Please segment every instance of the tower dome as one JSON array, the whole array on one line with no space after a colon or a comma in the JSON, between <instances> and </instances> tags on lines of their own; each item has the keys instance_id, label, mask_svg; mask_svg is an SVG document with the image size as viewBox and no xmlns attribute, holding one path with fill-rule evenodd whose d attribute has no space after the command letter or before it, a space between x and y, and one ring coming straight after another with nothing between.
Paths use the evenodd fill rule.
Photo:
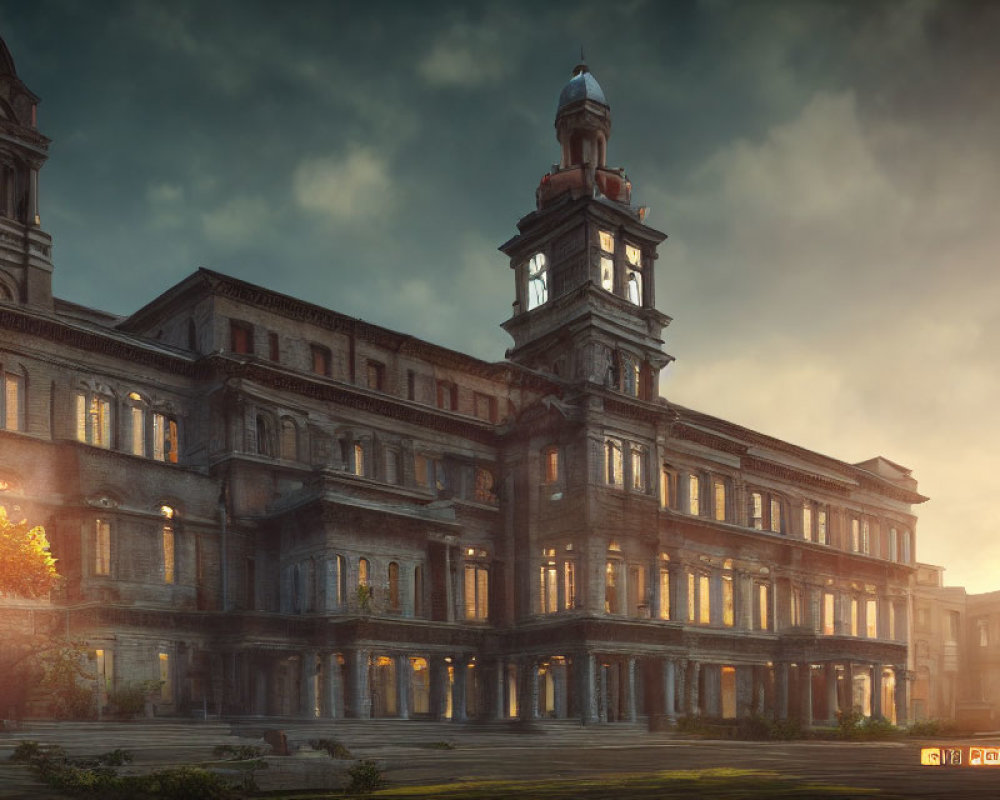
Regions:
<instances>
[{"instance_id":1,"label":"tower dome","mask_svg":"<svg viewBox=\"0 0 1000 800\"><path fill-rule=\"evenodd\" d=\"M567 107L577 102L589 100L609 108L602 88L585 63L581 62L574 68L572 77L560 93L557 110L557 114Z\"/></svg>"}]
</instances>

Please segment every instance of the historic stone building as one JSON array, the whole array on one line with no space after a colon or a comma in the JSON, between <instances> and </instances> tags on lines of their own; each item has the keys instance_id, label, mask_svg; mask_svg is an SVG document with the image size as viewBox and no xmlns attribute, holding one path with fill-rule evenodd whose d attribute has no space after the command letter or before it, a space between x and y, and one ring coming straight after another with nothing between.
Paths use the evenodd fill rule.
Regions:
<instances>
[{"instance_id":1,"label":"historic stone building","mask_svg":"<svg viewBox=\"0 0 1000 800\"><path fill-rule=\"evenodd\" d=\"M850 704L902 720L905 714L909 582L915 554L915 505L924 500L908 470L882 457L852 465L669 402L659 395L659 373L669 362L660 337L670 319L655 308L655 262L664 235L645 224L623 170L606 166L611 111L599 84L581 64L559 96L556 127L561 159L537 188L537 205L501 249L510 259L514 307L505 327L514 341L504 360L488 363L216 272L199 270L125 319L52 297L50 239L40 226L37 185L48 142L35 128L35 97L20 83L5 47L0 55L0 381L0 502L45 525L66 581L52 605L68 635L89 642L101 703L126 682L162 680L157 714L187 714L205 708L227 714L524 719L551 717L607 722L689 714L732 717L756 711L823 721Z\"/></svg>"}]
</instances>

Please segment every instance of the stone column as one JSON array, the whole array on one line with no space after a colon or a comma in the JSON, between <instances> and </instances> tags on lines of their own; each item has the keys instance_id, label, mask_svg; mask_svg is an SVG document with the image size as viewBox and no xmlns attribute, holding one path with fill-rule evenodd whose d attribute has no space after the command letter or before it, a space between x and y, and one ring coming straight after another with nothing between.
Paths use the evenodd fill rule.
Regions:
<instances>
[{"instance_id":1,"label":"stone column","mask_svg":"<svg viewBox=\"0 0 1000 800\"><path fill-rule=\"evenodd\" d=\"M776 718L782 720L788 719L789 663L784 661L775 663L775 708Z\"/></svg>"},{"instance_id":2,"label":"stone column","mask_svg":"<svg viewBox=\"0 0 1000 800\"><path fill-rule=\"evenodd\" d=\"M344 697L341 676L341 669L336 652L322 655L322 681L321 716L328 718L344 718Z\"/></svg>"},{"instance_id":3,"label":"stone column","mask_svg":"<svg viewBox=\"0 0 1000 800\"><path fill-rule=\"evenodd\" d=\"M766 666L756 665L753 668L754 693L753 708L753 712L758 715L763 715L765 712L767 692L767 686L769 678L769 672Z\"/></svg>"},{"instance_id":4,"label":"stone column","mask_svg":"<svg viewBox=\"0 0 1000 800\"><path fill-rule=\"evenodd\" d=\"M688 672L688 713L692 716L698 716L700 712L699 683L699 679L701 668L701 664L696 661L690 661Z\"/></svg>"},{"instance_id":5,"label":"stone column","mask_svg":"<svg viewBox=\"0 0 1000 800\"><path fill-rule=\"evenodd\" d=\"M367 650L355 648L346 651L345 656L347 669L346 702L347 717L369 719L371 712L371 700L369 688L368 664L369 655Z\"/></svg>"},{"instance_id":6,"label":"stone column","mask_svg":"<svg viewBox=\"0 0 1000 800\"><path fill-rule=\"evenodd\" d=\"M669 658L663 661L664 703L664 712L672 723L676 718L676 698L675 694L676 668L675 659Z\"/></svg>"},{"instance_id":7,"label":"stone column","mask_svg":"<svg viewBox=\"0 0 1000 800\"><path fill-rule=\"evenodd\" d=\"M824 666L824 670L827 710L827 718L831 724L836 724L838 708L837 673L836 664L833 662L827 662Z\"/></svg>"},{"instance_id":8,"label":"stone column","mask_svg":"<svg viewBox=\"0 0 1000 800\"><path fill-rule=\"evenodd\" d=\"M626 684L626 700L625 717L630 722L636 722L637 718L637 659L634 657L628 657L626 661L626 668L625 672Z\"/></svg>"},{"instance_id":9,"label":"stone column","mask_svg":"<svg viewBox=\"0 0 1000 800\"><path fill-rule=\"evenodd\" d=\"M538 671L538 665L536 659L530 658L522 661L519 666L519 716L521 721L530 721L537 720L539 716L538 707L538 694L539 690Z\"/></svg>"},{"instance_id":10,"label":"stone column","mask_svg":"<svg viewBox=\"0 0 1000 800\"><path fill-rule=\"evenodd\" d=\"M404 654L395 656L396 687L397 695L397 714L400 719L408 719L410 715L410 703L412 668L408 656Z\"/></svg>"},{"instance_id":11,"label":"stone column","mask_svg":"<svg viewBox=\"0 0 1000 800\"><path fill-rule=\"evenodd\" d=\"M601 664L597 664L597 678L598 700L597 706L598 710L598 718L600 722L605 723L609 722L608 702L607 669Z\"/></svg>"},{"instance_id":12,"label":"stone column","mask_svg":"<svg viewBox=\"0 0 1000 800\"><path fill-rule=\"evenodd\" d=\"M895 695L894 699L896 711L896 724L899 726L906 726L908 721L907 714L907 686L906 669L905 665L898 665L893 668L895 677Z\"/></svg>"},{"instance_id":13,"label":"stone column","mask_svg":"<svg viewBox=\"0 0 1000 800\"><path fill-rule=\"evenodd\" d=\"M753 587L752 576L744 572L738 572L737 577L739 588L739 627L744 630L753 630L754 626L754 608Z\"/></svg>"},{"instance_id":14,"label":"stone column","mask_svg":"<svg viewBox=\"0 0 1000 800\"><path fill-rule=\"evenodd\" d=\"M316 718L317 678L317 652L313 650L305 650L300 655L300 683L299 712L301 716L308 718Z\"/></svg>"},{"instance_id":15,"label":"stone column","mask_svg":"<svg viewBox=\"0 0 1000 800\"><path fill-rule=\"evenodd\" d=\"M710 622L714 625L722 625L723 618L722 599L722 579L720 570L714 569L710 571L709 580L710 612Z\"/></svg>"},{"instance_id":16,"label":"stone column","mask_svg":"<svg viewBox=\"0 0 1000 800\"><path fill-rule=\"evenodd\" d=\"M872 717L882 716L882 664L876 663L871 666L871 713Z\"/></svg>"},{"instance_id":17,"label":"stone column","mask_svg":"<svg viewBox=\"0 0 1000 800\"><path fill-rule=\"evenodd\" d=\"M455 606L453 580L451 561L451 549L450 545L444 544L445 556L445 579L447 615L447 621L451 622L455 621Z\"/></svg>"},{"instance_id":18,"label":"stone column","mask_svg":"<svg viewBox=\"0 0 1000 800\"><path fill-rule=\"evenodd\" d=\"M812 705L812 689L811 666L809 663L798 663L798 677L800 697L800 719L804 727L808 727L812 725L813 720Z\"/></svg>"},{"instance_id":19,"label":"stone column","mask_svg":"<svg viewBox=\"0 0 1000 800\"><path fill-rule=\"evenodd\" d=\"M681 659L677 661L676 672L676 695L675 704L680 715L686 715L690 713L687 690L688 688L688 680L689 662L685 659Z\"/></svg>"},{"instance_id":20,"label":"stone column","mask_svg":"<svg viewBox=\"0 0 1000 800\"><path fill-rule=\"evenodd\" d=\"M716 717L721 717L721 667L717 664L703 664L702 669L702 683L703 695L701 704L707 716Z\"/></svg>"},{"instance_id":21,"label":"stone column","mask_svg":"<svg viewBox=\"0 0 1000 800\"><path fill-rule=\"evenodd\" d=\"M567 667L564 663L558 664L553 663L550 666L552 673L554 697L554 711L556 719L565 719L567 716L567 679L566 675L567 671Z\"/></svg>"},{"instance_id":22,"label":"stone column","mask_svg":"<svg viewBox=\"0 0 1000 800\"><path fill-rule=\"evenodd\" d=\"M454 657L454 681L452 687L452 722L464 722L467 718L467 678L468 668L465 656Z\"/></svg>"},{"instance_id":23,"label":"stone column","mask_svg":"<svg viewBox=\"0 0 1000 800\"><path fill-rule=\"evenodd\" d=\"M439 720L446 720L447 702L447 694L450 690L448 678L448 664L442 656L435 655L428 659L429 677L430 684L429 689L429 702L432 719Z\"/></svg>"},{"instance_id":24,"label":"stone column","mask_svg":"<svg viewBox=\"0 0 1000 800\"><path fill-rule=\"evenodd\" d=\"M597 673L596 659L593 653L585 652L578 655L574 661L574 674L577 685L576 689L582 724L588 724L598 720L597 700L596 693Z\"/></svg>"},{"instance_id":25,"label":"stone column","mask_svg":"<svg viewBox=\"0 0 1000 800\"><path fill-rule=\"evenodd\" d=\"M492 705L492 717L496 720L504 720L507 716L507 709L505 701L506 697L505 689L506 683L506 662L502 659L497 659L492 666L492 691L491 695Z\"/></svg>"},{"instance_id":26,"label":"stone column","mask_svg":"<svg viewBox=\"0 0 1000 800\"><path fill-rule=\"evenodd\" d=\"M754 695L754 667L750 665L737 665L735 677L736 707L737 717L748 717L753 713Z\"/></svg>"}]
</instances>

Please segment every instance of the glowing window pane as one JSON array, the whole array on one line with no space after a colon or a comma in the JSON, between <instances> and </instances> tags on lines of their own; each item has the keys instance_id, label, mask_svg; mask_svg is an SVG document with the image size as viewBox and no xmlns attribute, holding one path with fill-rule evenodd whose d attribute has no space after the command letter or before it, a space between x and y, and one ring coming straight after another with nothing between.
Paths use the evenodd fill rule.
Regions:
<instances>
[{"instance_id":1,"label":"glowing window pane","mask_svg":"<svg viewBox=\"0 0 1000 800\"><path fill-rule=\"evenodd\" d=\"M877 638L877 602L873 597L866 600L866 638Z\"/></svg>"},{"instance_id":2,"label":"glowing window pane","mask_svg":"<svg viewBox=\"0 0 1000 800\"><path fill-rule=\"evenodd\" d=\"M164 525L162 531L163 573L164 582L172 585L175 581L175 540L173 527L169 525Z\"/></svg>"},{"instance_id":3,"label":"glowing window pane","mask_svg":"<svg viewBox=\"0 0 1000 800\"><path fill-rule=\"evenodd\" d=\"M760 630L769 630L769 593L767 584L758 584L759 615Z\"/></svg>"},{"instance_id":4,"label":"glowing window pane","mask_svg":"<svg viewBox=\"0 0 1000 800\"><path fill-rule=\"evenodd\" d=\"M835 598L833 593L825 592L823 596L823 612L822 631L824 635L833 635L835 630L835 621L834 617L835 611Z\"/></svg>"},{"instance_id":5,"label":"glowing window pane","mask_svg":"<svg viewBox=\"0 0 1000 800\"><path fill-rule=\"evenodd\" d=\"M568 610L574 609L576 604L575 591L575 563L567 560L564 564L564 607Z\"/></svg>"},{"instance_id":6,"label":"glowing window pane","mask_svg":"<svg viewBox=\"0 0 1000 800\"><path fill-rule=\"evenodd\" d=\"M615 239L612 233L605 231L599 231L600 249L605 252L613 253L615 249Z\"/></svg>"},{"instance_id":7,"label":"glowing window pane","mask_svg":"<svg viewBox=\"0 0 1000 800\"><path fill-rule=\"evenodd\" d=\"M134 406L130 408L131 426L131 451L133 455L142 456L146 456L145 433L145 413L143 409Z\"/></svg>"},{"instance_id":8,"label":"glowing window pane","mask_svg":"<svg viewBox=\"0 0 1000 800\"><path fill-rule=\"evenodd\" d=\"M700 481L698 476L694 475L690 475L688 480L689 492L689 513L696 516L700 514Z\"/></svg>"},{"instance_id":9,"label":"glowing window pane","mask_svg":"<svg viewBox=\"0 0 1000 800\"><path fill-rule=\"evenodd\" d=\"M723 576L722 580L723 610L723 624L726 626L734 626L734 604L733 581L732 576Z\"/></svg>"},{"instance_id":10,"label":"glowing window pane","mask_svg":"<svg viewBox=\"0 0 1000 800\"><path fill-rule=\"evenodd\" d=\"M699 624L709 624L711 621L711 607L710 584L709 576L700 574L698 583L699 599Z\"/></svg>"},{"instance_id":11,"label":"glowing window pane","mask_svg":"<svg viewBox=\"0 0 1000 800\"><path fill-rule=\"evenodd\" d=\"M779 500L772 498L770 502L770 530L773 532L781 532L781 506Z\"/></svg>"},{"instance_id":12,"label":"glowing window pane","mask_svg":"<svg viewBox=\"0 0 1000 800\"><path fill-rule=\"evenodd\" d=\"M802 508L802 520L803 538L808 541L812 541L813 537L812 516L812 508L807 505Z\"/></svg>"},{"instance_id":13,"label":"glowing window pane","mask_svg":"<svg viewBox=\"0 0 1000 800\"><path fill-rule=\"evenodd\" d=\"M725 521L726 517L726 488L724 483L720 481L714 481L714 508L715 520L720 521Z\"/></svg>"},{"instance_id":14,"label":"glowing window pane","mask_svg":"<svg viewBox=\"0 0 1000 800\"><path fill-rule=\"evenodd\" d=\"M612 258L602 257L600 261L601 279L601 288L608 292L612 292L614 288L614 263Z\"/></svg>"},{"instance_id":15,"label":"glowing window pane","mask_svg":"<svg viewBox=\"0 0 1000 800\"><path fill-rule=\"evenodd\" d=\"M110 522L98 519L95 523L95 544L94 551L95 555L94 566L94 574L100 576L110 576L111 543L110 538Z\"/></svg>"},{"instance_id":16,"label":"glowing window pane","mask_svg":"<svg viewBox=\"0 0 1000 800\"><path fill-rule=\"evenodd\" d=\"M669 570L665 568L661 568L659 572L660 603L659 614L660 619L670 620L670 579Z\"/></svg>"},{"instance_id":17,"label":"glowing window pane","mask_svg":"<svg viewBox=\"0 0 1000 800\"><path fill-rule=\"evenodd\" d=\"M754 529L763 530L763 499L761 494L756 492L751 494L751 525Z\"/></svg>"},{"instance_id":18,"label":"glowing window pane","mask_svg":"<svg viewBox=\"0 0 1000 800\"><path fill-rule=\"evenodd\" d=\"M827 518L825 510L819 510L817 513L817 542L821 544L827 544Z\"/></svg>"},{"instance_id":19,"label":"glowing window pane","mask_svg":"<svg viewBox=\"0 0 1000 800\"><path fill-rule=\"evenodd\" d=\"M859 636L859 601L855 598L851 598L851 618L850 622L851 628L851 636Z\"/></svg>"},{"instance_id":20,"label":"glowing window pane","mask_svg":"<svg viewBox=\"0 0 1000 800\"><path fill-rule=\"evenodd\" d=\"M687 600L688 622L694 623L695 619L695 613L696 603L695 592L696 588L695 577L693 573L689 572L687 574L688 592Z\"/></svg>"},{"instance_id":21,"label":"glowing window pane","mask_svg":"<svg viewBox=\"0 0 1000 800\"><path fill-rule=\"evenodd\" d=\"M528 310L532 310L548 301L548 275L547 264L544 254L538 253L529 259L528 270Z\"/></svg>"}]
</instances>

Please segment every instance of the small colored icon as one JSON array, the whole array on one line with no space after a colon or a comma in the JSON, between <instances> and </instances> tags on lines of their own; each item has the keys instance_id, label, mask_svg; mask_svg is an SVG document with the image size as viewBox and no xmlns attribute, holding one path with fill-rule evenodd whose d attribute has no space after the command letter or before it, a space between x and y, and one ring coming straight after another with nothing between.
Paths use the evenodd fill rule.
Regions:
<instances>
[{"instance_id":1,"label":"small colored icon","mask_svg":"<svg viewBox=\"0 0 1000 800\"><path fill-rule=\"evenodd\" d=\"M941 766L960 766L962 763L962 748L941 748Z\"/></svg>"},{"instance_id":2,"label":"small colored icon","mask_svg":"<svg viewBox=\"0 0 1000 800\"><path fill-rule=\"evenodd\" d=\"M921 748L921 765L936 766L941 766L941 748L931 747L929 748Z\"/></svg>"},{"instance_id":3,"label":"small colored icon","mask_svg":"<svg viewBox=\"0 0 1000 800\"><path fill-rule=\"evenodd\" d=\"M986 748L972 747L969 753L969 765L974 766L1000 766L1000 748Z\"/></svg>"}]
</instances>

